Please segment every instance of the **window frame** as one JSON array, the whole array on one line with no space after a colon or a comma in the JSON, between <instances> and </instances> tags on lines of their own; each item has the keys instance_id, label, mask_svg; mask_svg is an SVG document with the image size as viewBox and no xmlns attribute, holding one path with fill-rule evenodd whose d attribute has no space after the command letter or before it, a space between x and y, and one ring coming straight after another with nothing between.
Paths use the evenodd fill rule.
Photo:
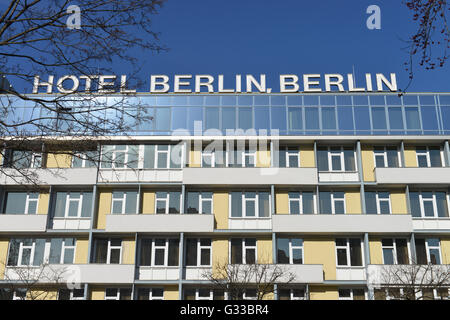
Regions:
<instances>
[{"instance_id":1,"label":"window frame","mask_svg":"<svg viewBox=\"0 0 450 320\"><path fill-rule=\"evenodd\" d=\"M354 290L363 290L364 292L364 300L367 300L368 294L367 290L364 288L349 288L342 287L338 288L338 300L355 300L354 297ZM350 290L350 297L341 297L339 293L340 290Z\"/></svg>"},{"instance_id":2,"label":"window frame","mask_svg":"<svg viewBox=\"0 0 450 320\"><path fill-rule=\"evenodd\" d=\"M288 239L289 241L289 258L289 265L303 265L305 260L304 259L304 240L303 238L289 237L281 237L276 239ZM293 262L293 251L296 250L301 250L301 256L302 262L301 264ZM301 246L293 245L292 240L301 240L302 244ZM277 249L277 259L278 257L278 246ZM279 263L278 260L277 263Z\"/></svg>"},{"instance_id":3,"label":"window frame","mask_svg":"<svg viewBox=\"0 0 450 320\"><path fill-rule=\"evenodd\" d=\"M117 190L113 190L111 194L111 210L110 214L116 215L133 214L138 214L139 193L138 190L122 190L124 191ZM126 207L127 202L128 194L129 191L133 191L137 193L136 196L136 205L135 203L136 212L127 212ZM121 206L121 212L119 213L113 213L114 203L119 201L123 202L122 203ZM114 196L116 192L120 192L124 193L122 198L114 198ZM156 193L155 196L156 198ZM156 204L156 199L155 202Z\"/></svg>"},{"instance_id":4,"label":"window frame","mask_svg":"<svg viewBox=\"0 0 450 320\"><path fill-rule=\"evenodd\" d=\"M235 191L240 193L241 197L241 210L242 216L232 216L232 192L228 192L229 208L229 213L228 218L231 219L271 219L272 217L271 206L272 200L270 195L270 191L254 190L245 190L241 191ZM268 200L269 200L268 206L269 208L269 214L267 217L263 217L259 216L259 212L260 192L264 192L269 194ZM246 203L248 201L252 201L254 200L255 204L255 216L247 216ZM251 192L255 193L255 198L246 198L245 194Z\"/></svg>"},{"instance_id":5,"label":"window frame","mask_svg":"<svg viewBox=\"0 0 450 320\"><path fill-rule=\"evenodd\" d=\"M391 147L395 147L396 148L397 158L397 167L390 167L393 168L401 168L401 162L400 151L398 147L399 146L375 146L373 151L374 157L374 167L377 168L381 168L377 166L377 157L383 156L383 164L384 164L383 168L390 168L389 165L387 148ZM383 148L383 150L376 150L375 148Z\"/></svg>"},{"instance_id":6,"label":"window frame","mask_svg":"<svg viewBox=\"0 0 450 320\"><path fill-rule=\"evenodd\" d=\"M416 159L417 167L420 167L419 162L419 156L425 156L426 158L427 166L421 168L431 168L431 162L430 151L430 147L438 147L436 146L417 146L415 150L416 155ZM443 150L442 146L439 146L439 151L441 166L438 167L445 167L445 159ZM418 151L417 148L419 147L424 147L426 151L424 152Z\"/></svg>"},{"instance_id":7,"label":"window frame","mask_svg":"<svg viewBox=\"0 0 450 320\"><path fill-rule=\"evenodd\" d=\"M298 202L299 206L299 213L300 215L305 214L317 214L317 201L316 192L314 191L289 191L288 194L288 211L289 215L297 215L297 213L292 213L291 208L291 202ZM313 207L313 212L311 213L304 213L303 210L303 203L304 201L303 196L303 192L311 192L313 195L313 204L312 209ZM299 194L299 198L291 198L290 195L292 193L297 193Z\"/></svg>"},{"instance_id":8,"label":"window frame","mask_svg":"<svg viewBox=\"0 0 450 320\"><path fill-rule=\"evenodd\" d=\"M417 192L419 197L419 203L420 217L414 217L412 218L421 219L449 219L450 217L450 193L446 190L415 190L409 192ZM446 205L447 207L447 211L449 215L448 217L440 217L439 215L436 194L436 192L444 192L445 194ZM425 210L424 201L427 202L432 202L433 210L433 216L426 216L425 214ZM423 195L424 192L431 192L433 197L429 198L425 198L425 201Z\"/></svg>"},{"instance_id":9,"label":"window frame","mask_svg":"<svg viewBox=\"0 0 450 320\"><path fill-rule=\"evenodd\" d=\"M185 266L188 267L194 268L195 267L211 267L212 265L212 244L213 242L211 238L188 238L191 240L196 240L196 254L197 260L195 265L187 265L186 260L185 262ZM201 261L201 254L202 250L209 250L209 263L207 264L202 264ZM201 240L203 240L206 239L210 241L210 243L208 246L204 245L201 244ZM186 254L187 252L187 246L186 248Z\"/></svg>"},{"instance_id":10,"label":"window frame","mask_svg":"<svg viewBox=\"0 0 450 320\"><path fill-rule=\"evenodd\" d=\"M182 193L179 191L156 191L155 194L155 205L154 210L155 214L179 214L181 213L181 208L183 199L182 198ZM172 192L178 192L179 194L179 204L180 212L177 213L173 212L171 213L170 210L170 193ZM165 212L163 213L157 212L158 206L158 201L165 201ZM165 192L166 194L165 200L164 198L158 198L158 193L161 193L159 192Z\"/></svg>"},{"instance_id":11,"label":"window frame","mask_svg":"<svg viewBox=\"0 0 450 320\"><path fill-rule=\"evenodd\" d=\"M412 259L410 241L409 242L407 238L395 237L397 238L383 238L381 239L382 257L382 261L383 265L387 265L384 257L384 253L383 249L386 248L392 248L393 256L393 265L399 265L398 261L397 248L397 240L406 240L407 247L408 259L409 264L413 263L412 262ZM392 246L384 246L383 244L383 240L392 240L393 243Z\"/></svg>"},{"instance_id":12,"label":"window frame","mask_svg":"<svg viewBox=\"0 0 450 320\"><path fill-rule=\"evenodd\" d=\"M341 238L335 238L335 247L336 263L336 267L339 268L363 268L365 267L364 254L364 245L363 240L362 238L354 237L351 238L347 237L343 237ZM356 239L360 240L361 258L361 265L359 266L352 266L351 263L351 256L350 239ZM347 264L345 265L339 265L338 260L338 249L342 249L345 248L346 250L346 256ZM337 242L338 239L345 239L346 241L346 246L338 246L336 242Z\"/></svg>"},{"instance_id":13,"label":"window frame","mask_svg":"<svg viewBox=\"0 0 450 320\"><path fill-rule=\"evenodd\" d=\"M241 240L242 262L241 264L248 265L246 257L247 253L247 249L254 249L255 255L255 263L258 263L258 240L255 238L244 238L246 237L240 238L235 238L233 237L228 240L228 252L229 252L228 256L228 260L231 265L232 263L232 240ZM255 240L255 244L254 246L250 245L246 246L246 239L250 239Z\"/></svg>"}]
</instances>

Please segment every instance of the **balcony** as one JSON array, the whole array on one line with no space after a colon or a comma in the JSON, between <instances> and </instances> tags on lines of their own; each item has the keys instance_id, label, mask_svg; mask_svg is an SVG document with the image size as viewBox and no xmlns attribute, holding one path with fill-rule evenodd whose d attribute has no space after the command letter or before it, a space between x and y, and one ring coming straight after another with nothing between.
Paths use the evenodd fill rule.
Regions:
<instances>
[{"instance_id":1,"label":"balcony","mask_svg":"<svg viewBox=\"0 0 450 320\"><path fill-rule=\"evenodd\" d=\"M416 264L396 265L368 265L368 284L376 286L385 284L394 285L401 285L406 283L419 285L424 284L424 285L433 283L435 284L441 281L444 285L449 283L448 279L449 265L420 265Z\"/></svg>"},{"instance_id":2,"label":"balcony","mask_svg":"<svg viewBox=\"0 0 450 320\"><path fill-rule=\"evenodd\" d=\"M41 232L46 230L47 220L47 215L33 214L34 215L16 214L0 214L0 232Z\"/></svg>"},{"instance_id":3,"label":"balcony","mask_svg":"<svg viewBox=\"0 0 450 320\"><path fill-rule=\"evenodd\" d=\"M282 185L315 185L318 181L316 168L183 168L183 183L194 185L269 185L273 184Z\"/></svg>"},{"instance_id":4,"label":"balcony","mask_svg":"<svg viewBox=\"0 0 450 320\"><path fill-rule=\"evenodd\" d=\"M358 182L359 180L359 176L358 172L319 172L319 182Z\"/></svg>"},{"instance_id":5,"label":"balcony","mask_svg":"<svg viewBox=\"0 0 450 320\"><path fill-rule=\"evenodd\" d=\"M242 218L230 217L228 221L229 225L229 229L255 230L265 229L268 230L272 229L272 220L270 217L264 218Z\"/></svg>"},{"instance_id":6,"label":"balcony","mask_svg":"<svg viewBox=\"0 0 450 320\"><path fill-rule=\"evenodd\" d=\"M417 218L413 217L412 221L414 230L429 230L427 231L434 230L450 230L450 218L435 218L431 217L423 218Z\"/></svg>"},{"instance_id":7,"label":"balcony","mask_svg":"<svg viewBox=\"0 0 450 320\"><path fill-rule=\"evenodd\" d=\"M434 185L438 184L449 185L450 183L450 167L433 167L431 168L375 168L375 179L377 183L382 184L434 184Z\"/></svg>"},{"instance_id":8,"label":"balcony","mask_svg":"<svg viewBox=\"0 0 450 320\"><path fill-rule=\"evenodd\" d=\"M97 172L97 168L74 168L28 169L22 170L20 174L16 169L8 168L4 168L2 173L0 173L0 184L5 185L16 185L21 184L30 185L34 183L41 185L68 185L72 186L77 185L91 185L96 184ZM27 175L28 179L23 177L24 174Z\"/></svg>"},{"instance_id":9,"label":"balcony","mask_svg":"<svg viewBox=\"0 0 450 320\"><path fill-rule=\"evenodd\" d=\"M345 267L337 266L336 269L336 280L341 281L362 281L366 280L366 268L362 266L360 267L354 267L356 266L349 267Z\"/></svg>"},{"instance_id":10,"label":"balcony","mask_svg":"<svg viewBox=\"0 0 450 320\"><path fill-rule=\"evenodd\" d=\"M53 217L52 220L51 224L51 228L56 230L83 230L90 229L91 227L91 219L90 217L82 218L71 218L57 217Z\"/></svg>"},{"instance_id":11,"label":"balcony","mask_svg":"<svg viewBox=\"0 0 450 320\"><path fill-rule=\"evenodd\" d=\"M14 267L8 266L5 270L5 279L24 281L24 278L42 283L72 283L113 284L132 283L134 279L135 266L123 264L71 264L67 265L61 264L56 264L52 265L46 265L39 267L30 266L20 267Z\"/></svg>"},{"instance_id":12,"label":"balcony","mask_svg":"<svg viewBox=\"0 0 450 320\"><path fill-rule=\"evenodd\" d=\"M139 280L179 280L179 271L180 270L178 266L139 266Z\"/></svg>"},{"instance_id":13,"label":"balcony","mask_svg":"<svg viewBox=\"0 0 450 320\"><path fill-rule=\"evenodd\" d=\"M183 178L183 171L180 169L99 169L98 183L134 183L157 182L181 182Z\"/></svg>"},{"instance_id":14,"label":"balcony","mask_svg":"<svg viewBox=\"0 0 450 320\"><path fill-rule=\"evenodd\" d=\"M278 264L276 265L282 268L285 268L285 271L293 274L296 278L291 283L322 283L324 279L323 278L323 265L313 264L294 264L292 265Z\"/></svg>"},{"instance_id":15,"label":"balcony","mask_svg":"<svg viewBox=\"0 0 450 320\"><path fill-rule=\"evenodd\" d=\"M106 216L106 231L109 232L212 232L214 229L214 215L210 214L136 214L114 215L110 214Z\"/></svg>"},{"instance_id":16,"label":"balcony","mask_svg":"<svg viewBox=\"0 0 450 320\"><path fill-rule=\"evenodd\" d=\"M376 233L407 233L412 232L413 228L411 215L388 215L348 214L338 215L324 214L298 215L278 214L273 216L272 226L273 232L292 232L315 233L363 233L367 232Z\"/></svg>"},{"instance_id":17,"label":"balcony","mask_svg":"<svg viewBox=\"0 0 450 320\"><path fill-rule=\"evenodd\" d=\"M202 276L204 275L210 275L212 270L212 267L198 266L186 266L184 269L184 278L187 280L207 280L207 277Z\"/></svg>"}]
</instances>

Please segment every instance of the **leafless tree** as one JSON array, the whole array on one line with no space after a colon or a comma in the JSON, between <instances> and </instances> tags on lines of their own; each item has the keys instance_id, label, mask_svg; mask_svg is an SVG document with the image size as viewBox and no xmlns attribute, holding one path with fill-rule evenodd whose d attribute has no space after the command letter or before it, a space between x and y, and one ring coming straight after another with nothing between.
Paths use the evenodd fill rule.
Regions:
<instances>
[{"instance_id":1,"label":"leafless tree","mask_svg":"<svg viewBox=\"0 0 450 320\"><path fill-rule=\"evenodd\" d=\"M7 266L5 263L1 263L5 270L4 275L0 289L6 297L0 295L0 299L11 299L14 292L22 291L23 295L16 295L16 299L23 300L52 300L57 298L57 288L62 287L68 288L68 280L70 280L70 271L67 267L50 264L46 262L38 266Z\"/></svg>"},{"instance_id":2,"label":"leafless tree","mask_svg":"<svg viewBox=\"0 0 450 320\"><path fill-rule=\"evenodd\" d=\"M0 88L0 143L2 159L8 158L8 149L22 150L26 161L28 151L38 151L45 155L51 152L68 154L77 157L81 151L97 151L96 137L126 135L142 123L154 120L140 105L137 98L130 103L130 95L134 95L133 91L125 90L121 82L109 86L99 94L94 93L100 86L99 74L114 74L113 65L126 64L129 69L126 81L138 89L143 82L138 73L145 57L167 49L160 43L158 33L153 30L153 18L165 0L80 0L73 4L68 0L11 0L4 4L4 11L0 13L0 71L10 82L31 85L36 75L77 75L90 83L91 90L63 90L63 93L48 95L30 95L10 87ZM27 170L23 166L15 167L17 161L8 163L8 171L0 167L0 172L13 179L36 181L33 170ZM76 11L72 5L79 9L79 19L74 26L71 20ZM113 91L121 94L104 97ZM97 165L98 159L94 156L93 160Z\"/></svg>"},{"instance_id":3,"label":"leafless tree","mask_svg":"<svg viewBox=\"0 0 450 320\"><path fill-rule=\"evenodd\" d=\"M408 45L407 50L409 54L409 59L405 64L405 68L409 75L409 82L404 91L408 88L412 81L414 75L413 68L415 57L418 57L418 64L427 70L431 70L439 67L443 67L449 56L448 51L450 47L450 29L447 20L450 10L447 6L447 0L404 0L403 2L413 14L413 21L417 23L417 30L411 35L407 41Z\"/></svg>"},{"instance_id":4,"label":"leafless tree","mask_svg":"<svg viewBox=\"0 0 450 320\"><path fill-rule=\"evenodd\" d=\"M211 282L215 288L227 293L229 300L239 300L243 298L243 294L249 289L256 290L257 300L262 300L270 295L275 293L275 285L279 283L284 284L288 284L295 281L296 275L289 271L288 267L276 264L230 264L226 262L216 262L212 269L203 273L202 277Z\"/></svg>"},{"instance_id":5,"label":"leafless tree","mask_svg":"<svg viewBox=\"0 0 450 320\"><path fill-rule=\"evenodd\" d=\"M386 265L370 276L370 280L375 286L375 299L386 299L386 293L394 299L403 300L427 300L434 299L434 295L433 291L436 290L437 294L442 297L448 297L448 291L450 287L450 265L422 264L411 263L413 264L393 265Z\"/></svg>"}]
</instances>

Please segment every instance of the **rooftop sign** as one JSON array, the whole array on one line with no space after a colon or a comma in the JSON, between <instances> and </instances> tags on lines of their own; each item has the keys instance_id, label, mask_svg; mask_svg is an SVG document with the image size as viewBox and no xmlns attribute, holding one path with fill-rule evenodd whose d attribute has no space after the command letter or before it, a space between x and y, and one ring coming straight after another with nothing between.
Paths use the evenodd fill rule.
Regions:
<instances>
[{"instance_id":1,"label":"rooftop sign","mask_svg":"<svg viewBox=\"0 0 450 320\"><path fill-rule=\"evenodd\" d=\"M234 87L224 87L224 75L219 75L215 77L211 75L174 75L172 79L167 75L151 75L149 93L251 93L255 92L262 93L272 93L273 89L268 85L265 74L260 74L258 78L252 75L235 75L233 80ZM364 86L356 86L353 74L342 75L338 74L305 74L301 75L289 74L279 75L278 89L280 93L315 92L368 92L388 90L397 91L396 73L390 73L389 79L382 74L377 72L373 77L371 73L365 73ZM136 89L127 88L127 75L94 75L86 76L64 75L55 81L55 75L49 75L46 81L36 74L33 85L33 93L45 92L49 94L54 93L60 93L67 94L77 92L87 93L94 92L107 94L108 93L135 93Z\"/></svg>"}]
</instances>

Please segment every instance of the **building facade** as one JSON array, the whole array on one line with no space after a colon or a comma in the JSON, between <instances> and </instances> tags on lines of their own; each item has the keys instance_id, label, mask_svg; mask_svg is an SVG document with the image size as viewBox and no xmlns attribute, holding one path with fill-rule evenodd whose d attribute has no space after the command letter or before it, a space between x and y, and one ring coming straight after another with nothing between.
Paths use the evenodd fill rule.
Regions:
<instances>
[{"instance_id":1,"label":"building facade","mask_svg":"<svg viewBox=\"0 0 450 320\"><path fill-rule=\"evenodd\" d=\"M294 281L276 283L274 292L266 299L395 299L403 287L388 288L382 277L386 269L398 265L436 265L444 267L450 264L450 94L420 93L402 95L382 93L276 94L136 94L136 108L128 114L139 115L143 108L153 119L120 136L97 138L93 150L73 156L45 143L32 151L17 150L6 144L2 159L0 233L0 290L4 299L16 299L32 295L53 299L192 299L203 300L227 298L227 294L213 286L205 276L221 264L269 264L283 267L295 276ZM38 272L43 265L54 271L63 270L57 280L49 274L31 285L23 283L23 276ZM36 175L38 184L8 175L12 163ZM450 288L445 286L422 290L427 298L448 298ZM256 291L250 288L242 294L242 299L255 299ZM17 105L17 114L28 114L33 106ZM100 161L93 162L97 153Z\"/></svg>"}]
</instances>

